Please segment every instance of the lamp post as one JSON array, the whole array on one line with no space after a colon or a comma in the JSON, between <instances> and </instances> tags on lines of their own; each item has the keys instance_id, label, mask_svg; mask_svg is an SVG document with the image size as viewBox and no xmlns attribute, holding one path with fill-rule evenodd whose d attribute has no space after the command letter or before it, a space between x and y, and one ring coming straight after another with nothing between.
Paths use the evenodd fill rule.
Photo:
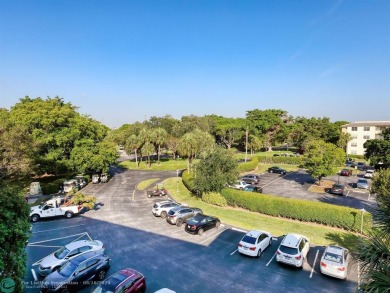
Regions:
<instances>
[{"instance_id":1,"label":"lamp post","mask_svg":"<svg viewBox=\"0 0 390 293\"><path fill-rule=\"evenodd\" d=\"M177 178L176 183L177 191L178 193L178 184L179 178L178 180L179 170L176 170Z\"/></svg>"},{"instance_id":2,"label":"lamp post","mask_svg":"<svg viewBox=\"0 0 390 293\"><path fill-rule=\"evenodd\" d=\"M366 211L363 207L361 210L360 208L361 214L361 236L363 236L363 216Z\"/></svg>"}]
</instances>

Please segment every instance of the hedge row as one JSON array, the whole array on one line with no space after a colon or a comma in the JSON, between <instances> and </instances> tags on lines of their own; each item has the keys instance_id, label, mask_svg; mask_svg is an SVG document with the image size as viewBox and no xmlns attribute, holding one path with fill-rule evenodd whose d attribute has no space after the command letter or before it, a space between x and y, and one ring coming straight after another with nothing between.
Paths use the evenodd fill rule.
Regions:
<instances>
[{"instance_id":1,"label":"hedge row","mask_svg":"<svg viewBox=\"0 0 390 293\"><path fill-rule=\"evenodd\" d=\"M247 172L254 170L255 170L259 162L258 157L253 157L251 161L249 161L242 163L238 164L238 169L240 173Z\"/></svg>"},{"instance_id":2,"label":"hedge row","mask_svg":"<svg viewBox=\"0 0 390 293\"><path fill-rule=\"evenodd\" d=\"M229 206L237 206L252 211L272 216L288 218L308 222L312 222L344 229L351 231L360 232L361 226L361 211L356 209L329 204L295 199L290 199L276 196L246 192L227 188L221 191L222 196L226 199ZM372 215L366 211L363 218L365 231L371 227L372 219Z\"/></svg>"},{"instance_id":3,"label":"hedge row","mask_svg":"<svg viewBox=\"0 0 390 293\"><path fill-rule=\"evenodd\" d=\"M194 186L194 177L191 172L189 174L187 170L184 170L182 173L182 181L186 188L193 193L196 193Z\"/></svg>"},{"instance_id":4,"label":"hedge row","mask_svg":"<svg viewBox=\"0 0 390 293\"><path fill-rule=\"evenodd\" d=\"M358 155L349 154L347 155L349 158L360 159L364 159L364 155Z\"/></svg>"},{"instance_id":5,"label":"hedge row","mask_svg":"<svg viewBox=\"0 0 390 293\"><path fill-rule=\"evenodd\" d=\"M210 204L215 205L222 207L228 206L227 205L227 200L219 193L215 192L211 192L209 193L203 193L202 196L202 201L203 201Z\"/></svg>"},{"instance_id":6,"label":"hedge row","mask_svg":"<svg viewBox=\"0 0 390 293\"><path fill-rule=\"evenodd\" d=\"M283 156L272 157L260 156L259 155L258 160L260 163L269 164L286 164L299 165L303 164L303 157L281 157Z\"/></svg>"}]
</instances>

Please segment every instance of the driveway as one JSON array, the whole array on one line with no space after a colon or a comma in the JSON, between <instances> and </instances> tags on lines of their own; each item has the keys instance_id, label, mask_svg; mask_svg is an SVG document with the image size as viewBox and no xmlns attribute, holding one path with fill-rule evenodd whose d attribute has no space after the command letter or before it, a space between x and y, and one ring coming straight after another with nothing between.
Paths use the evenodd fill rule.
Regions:
<instances>
[{"instance_id":1,"label":"driveway","mask_svg":"<svg viewBox=\"0 0 390 293\"><path fill-rule=\"evenodd\" d=\"M145 274L148 288L146 292L153 292L166 286L178 292L309 292L354 292L357 282L357 268L351 264L348 280L343 281L327 277L321 274L319 261L324 247L312 245L302 270L278 264L275 259L275 252L284 235L274 235L273 245L265 251L260 259L242 256L237 251L237 244L246 231L241 230L222 223L219 229L213 229L206 232L201 236L187 234L183 228L168 224L165 220L152 215L151 210L154 203L161 198L147 198L143 191L135 190L136 183L147 179L175 177L177 172L119 171L107 184L90 185L84 189L84 193L96 195L98 201L97 209L71 219L62 218L42 221L33 224L33 233L27 248L28 262L28 272L25 282L27 292L39 292L39 278L33 265L38 260L56 250L66 243L80 239L98 239L102 241L111 260L110 275L121 268L129 267L136 269ZM93 286L83 288L80 292L90 292Z\"/></svg>"}]
</instances>

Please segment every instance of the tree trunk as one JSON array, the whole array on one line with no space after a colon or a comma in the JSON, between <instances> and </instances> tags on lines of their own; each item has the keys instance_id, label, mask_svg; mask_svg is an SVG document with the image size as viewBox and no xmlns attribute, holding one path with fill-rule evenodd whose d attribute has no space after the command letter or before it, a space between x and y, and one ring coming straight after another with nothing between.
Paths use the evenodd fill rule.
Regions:
<instances>
[{"instance_id":1,"label":"tree trunk","mask_svg":"<svg viewBox=\"0 0 390 293\"><path fill-rule=\"evenodd\" d=\"M139 167L138 158L137 153L137 149L135 149L135 155L136 165L138 169Z\"/></svg>"},{"instance_id":2,"label":"tree trunk","mask_svg":"<svg viewBox=\"0 0 390 293\"><path fill-rule=\"evenodd\" d=\"M158 145L158 152L157 157L158 155L158 160L157 165L160 165L160 145Z\"/></svg>"}]
</instances>

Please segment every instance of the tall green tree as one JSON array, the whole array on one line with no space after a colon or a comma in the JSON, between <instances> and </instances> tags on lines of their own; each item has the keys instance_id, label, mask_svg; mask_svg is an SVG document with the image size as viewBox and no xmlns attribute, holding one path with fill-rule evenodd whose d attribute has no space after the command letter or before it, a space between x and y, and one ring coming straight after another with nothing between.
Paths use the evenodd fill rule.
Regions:
<instances>
[{"instance_id":1,"label":"tall green tree","mask_svg":"<svg viewBox=\"0 0 390 293\"><path fill-rule=\"evenodd\" d=\"M135 159L136 163L138 169L139 166L138 159L138 152L142 146L142 142L139 137L134 134L133 134L128 137L125 144L125 150L127 154L131 154L131 152L134 152Z\"/></svg>"},{"instance_id":2,"label":"tall green tree","mask_svg":"<svg viewBox=\"0 0 390 293\"><path fill-rule=\"evenodd\" d=\"M304 166L308 171L314 178L318 178L319 185L321 185L321 181L322 177L331 175L337 173L338 167L344 163L345 159L345 154L343 150L337 147L331 143L327 143L321 140L312 140L307 144L305 152L304 161Z\"/></svg>"},{"instance_id":3,"label":"tall green tree","mask_svg":"<svg viewBox=\"0 0 390 293\"><path fill-rule=\"evenodd\" d=\"M197 192L199 194L210 192L217 192L224 188L225 184L235 182L239 173L237 166L238 165L235 159L234 153L230 150L219 147L216 147L211 151L207 153L205 157L200 159L198 163L196 163L196 176L194 180L194 185Z\"/></svg>"},{"instance_id":4,"label":"tall green tree","mask_svg":"<svg viewBox=\"0 0 390 293\"><path fill-rule=\"evenodd\" d=\"M361 242L352 252L355 258L359 263L361 271L361 276L360 289L364 292L389 292L390 288L390 169L377 171L372 180L371 192L377 195L378 208L374 218L374 225L373 229L369 234L367 238L362 238Z\"/></svg>"},{"instance_id":5,"label":"tall green tree","mask_svg":"<svg viewBox=\"0 0 390 293\"><path fill-rule=\"evenodd\" d=\"M192 165L193 161L196 157L199 154L207 151L214 146L215 142L214 137L210 134L196 128L193 132L187 133L180 139L178 147L178 151L182 156L187 157L187 171L190 172Z\"/></svg>"},{"instance_id":6,"label":"tall green tree","mask_svg":"<svg viewBox=\"0 0 390 293\"><path fill-rule=\"evenodd\" d=\"M222 142L229 150L235 142L240 139L242 133L241 124L238 118L226 118L222 116L212 115L208 116L214 121L214 128L213 133L216 138L217 142Z\"/></svg>"},{"instance_id":7,"label":"tall green tree","mask_svg":"<svg viewBox=\"0 0 390 293\"><path fill-rule=\"evenodd\" d=\"M26 127L22 125L16 125L9 120L9 112L5 109L0 109L0 177L13 176L23 176L33 172L35 168L34 159L34 154L35 146L31 137L28 132Z\"/></svg>"},{"instance_id":8,"label":"tall green tree","mask_svg":"<svg viewBox=\"0 0 390 293\"><path fill-rule=\"evenodd\" d=\"M158 127L154 129L153 130L153 141L154 143L157 147L157 164L160 165L161 146L162 146L166 143L168 138L168 134L166 130L164 128Z\"/></svg>"},{"instance_id":9,"label":"tall green tree","mask_svg":"<svg viewBox=\"0 0 390 293\"><path fill-rule=\"evenodd\" d=\"M142 145L141 150L142 154L147 156L147 160L149 168L151 165L151 163L150 156L154 154L155 150L155 148L153 144L148 141L147 141Z\"/></svg>"},{"instance_id":10,"label":"tall green tree","mask_svg":"<svg viewBox=\"0 0 390 293\"><path fill-rule=\"evenodd\" d=\"M81 173L87 173L91 174L95 172L107 172L110 165L114 163L118 157L116 146L113 142L108 141L104 141L97 143L90 139L86 139L75 142L76 144L71 153L71 164L73 167L73 169Z\"/></svg>"},{"instance_id":11,"label":"tall green tree","mask_svg":"<svg viewBox=\"0 0 390 293\"><path fill-rule=\"evenodd\" d=\"M10 286L14 284L15 288L13 292L24 292L22 281L24 278L26 271L26 256L25 249L26 243L29 237L30 222L29 215L30 210L25 200L19 191L6 186L0 182L0 278L2 282L7 282Z\"/></svg>"},{"instance_id":12,"label":"tall green tree","mask_svg":"<svg viewBox=\"0 0 390 293\"><path fill-rule=\"evenodd\" d=\"M386 128L382 133L383 139L375 139L367 140L364 144L365 149L366 147L365 154L365 158L370 160L370 163L374 165L380 163L384 164L385 167L390 167L390 128Z\"/></svg>"}]
</instances>

